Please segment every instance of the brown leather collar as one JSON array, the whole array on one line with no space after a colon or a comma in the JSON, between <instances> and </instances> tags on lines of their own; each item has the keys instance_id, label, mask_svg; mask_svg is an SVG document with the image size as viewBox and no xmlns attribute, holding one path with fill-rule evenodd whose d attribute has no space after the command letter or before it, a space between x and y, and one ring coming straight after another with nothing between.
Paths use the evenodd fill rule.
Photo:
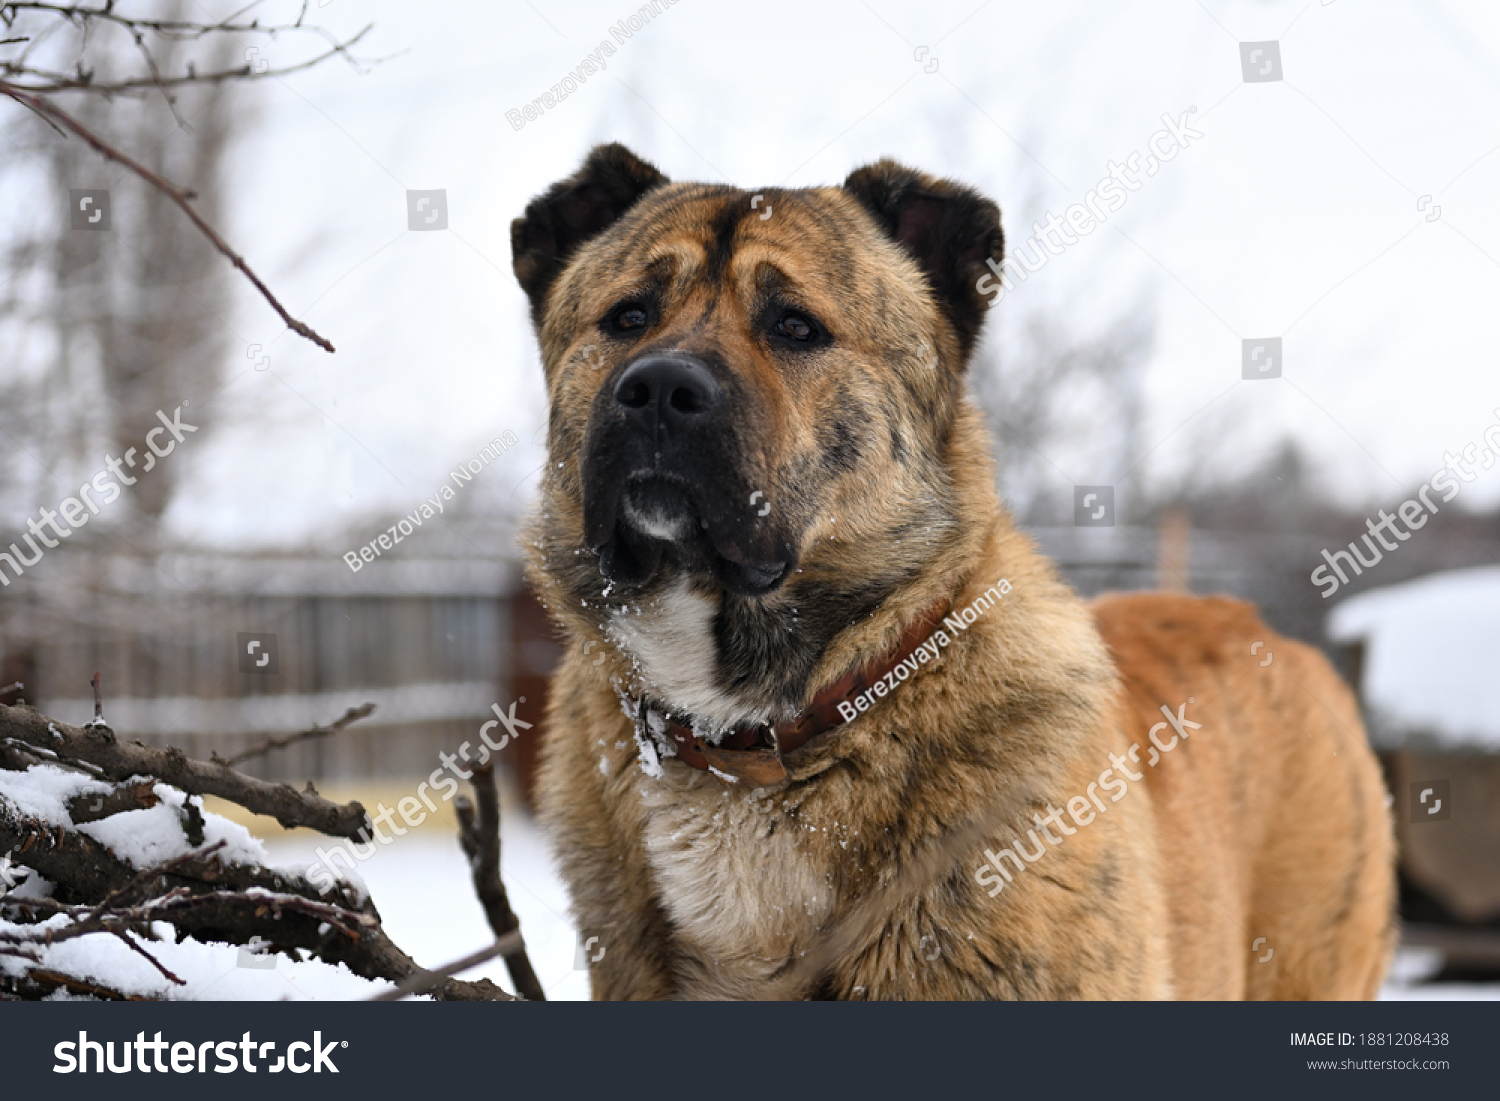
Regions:
<instances>
[{"instance_id":1,"label":"brown leather collar","mask_svg":"<svg viewBox=\"0 0 1500 1101\"><path fill-rule=\"evenodd\" d=\"M842 725L846 720L840 713L838 704L850 703L911 656L941 622L952 603L945 597L907 627L893 650L858 667L817 693L809 707L797 716L774 724L753 724L734 729L716 745L707 744L687 726L667 716L663 735L673 741L679 759L696 770L712 772L727 783L742 780L759 787L784 780L788 774L781 757L819 734ZM648 706L642 698L637 708L643 737L651 737L645 728Z\"/></svg>"}]
</instances>

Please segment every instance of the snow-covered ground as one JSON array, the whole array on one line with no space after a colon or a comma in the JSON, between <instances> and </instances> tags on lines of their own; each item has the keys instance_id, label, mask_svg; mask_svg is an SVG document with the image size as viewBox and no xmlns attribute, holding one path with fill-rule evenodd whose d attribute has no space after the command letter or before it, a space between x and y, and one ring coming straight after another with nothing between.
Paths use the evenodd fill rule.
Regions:
<instances>
[{"instance_id":1,"label":"snow-covered ground","mask_svg":"<svg viewBox=\"0 0 1500 1101\"><path fill-rule=\"evenodd\" d=\"M438 966L486 946L493 939L472 888L468 868L454 833L439 826L418 830L375 852L358 870L380 912L387 935L424 966ZM566 893L552 866L542 836L529 817L519 812L505 814L502 823L502 877L525 938L531 960L549 1000L575 1000L588 998L587 972L575 969L575 935L567 916ZM272 861L296 865L311 862L322 839L288 835L266 845ZM502 961L495 960L462 976L469 979L487 977L512 990ZM295 970L282 961L281 970Z\"/></svg>"}]
</instances>

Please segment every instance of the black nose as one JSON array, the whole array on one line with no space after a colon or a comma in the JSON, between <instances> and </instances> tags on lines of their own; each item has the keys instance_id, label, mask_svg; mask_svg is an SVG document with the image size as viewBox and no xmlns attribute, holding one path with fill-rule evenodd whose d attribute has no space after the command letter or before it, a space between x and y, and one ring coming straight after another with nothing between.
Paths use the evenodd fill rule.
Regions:
<instances>
[{"instance_id":1,"label":"black nose","mask_svg":"<svg viewBox=\"0 0 1500 1101\"><path fill-rule=\"evenodd\" d=\"M649 355L634 363L621 375L614 388L614 397L630 421L642 429L654 433L661 427L674 432L688 429L704 422L721 400L723 393L707 367L699 360L686 356Z\"/></svg>"}]
</instances>

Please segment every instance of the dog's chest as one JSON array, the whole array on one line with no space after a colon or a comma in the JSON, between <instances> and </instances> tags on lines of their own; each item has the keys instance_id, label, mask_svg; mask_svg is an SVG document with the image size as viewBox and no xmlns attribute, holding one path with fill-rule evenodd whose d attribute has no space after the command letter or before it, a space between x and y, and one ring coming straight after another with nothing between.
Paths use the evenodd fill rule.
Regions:
<instances>
[{"instance_id":1,"label":"dog's chest","mask_svg":"<svg viewBox=\"0 0 1500 1101\"><path fill-rule=\"evenodd\" d=\"M786 813L773 796L728 790L698 774L685 778L674 768L661 780L643 782L641 794L647 814L643 839L663 905L677 933L679 944L694 964L683 974L685 997L755 998L757 986L807 947L833 911L835 902L831 862L840 845L828 831Z\"/></svg>"},{"instance_id":2,"label":"dog's chest","mask_svg":"<svg viewBox=\"0 0 1500 1101\"><path fill-rule=\"evenodd\" d=\"M685 581L680 581L636 606L617 613L607 629L613 640L631 656L647 690L658 700L680 713L690 715L713 728L725 728L751 721L763 721L767 718L722 686L714 624L718 604L692 591Z\"/></svg>"}]
</instances>

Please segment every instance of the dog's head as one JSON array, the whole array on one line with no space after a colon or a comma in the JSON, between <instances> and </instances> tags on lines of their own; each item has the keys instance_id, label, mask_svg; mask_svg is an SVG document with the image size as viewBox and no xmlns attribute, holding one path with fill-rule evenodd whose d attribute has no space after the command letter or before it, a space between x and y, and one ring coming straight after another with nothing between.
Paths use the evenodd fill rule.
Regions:
<instances>
[{"instance_id":1,"label":"dog's head","mask_svg":"<svg viewBox=\"0 0 1500 1101\"><path fill-rule=\"evenodd\" d=\"M797 589L817 579L807 611L831 589L859 589L849 616L913 573L939 549L955 516L949 443L963 390L963 374L988 305L974 285L1004 250L997 206L962 186L883 161L852 172L841 188L747 190L672 181L619 145L596 147L577 173L546 190L511 227L514 267L539 334L550 400L549 453L539 538L542 571L570 596L569 604L603 610L678 583L747 617L798 606Z\"/></svg>"}]
</instances>

